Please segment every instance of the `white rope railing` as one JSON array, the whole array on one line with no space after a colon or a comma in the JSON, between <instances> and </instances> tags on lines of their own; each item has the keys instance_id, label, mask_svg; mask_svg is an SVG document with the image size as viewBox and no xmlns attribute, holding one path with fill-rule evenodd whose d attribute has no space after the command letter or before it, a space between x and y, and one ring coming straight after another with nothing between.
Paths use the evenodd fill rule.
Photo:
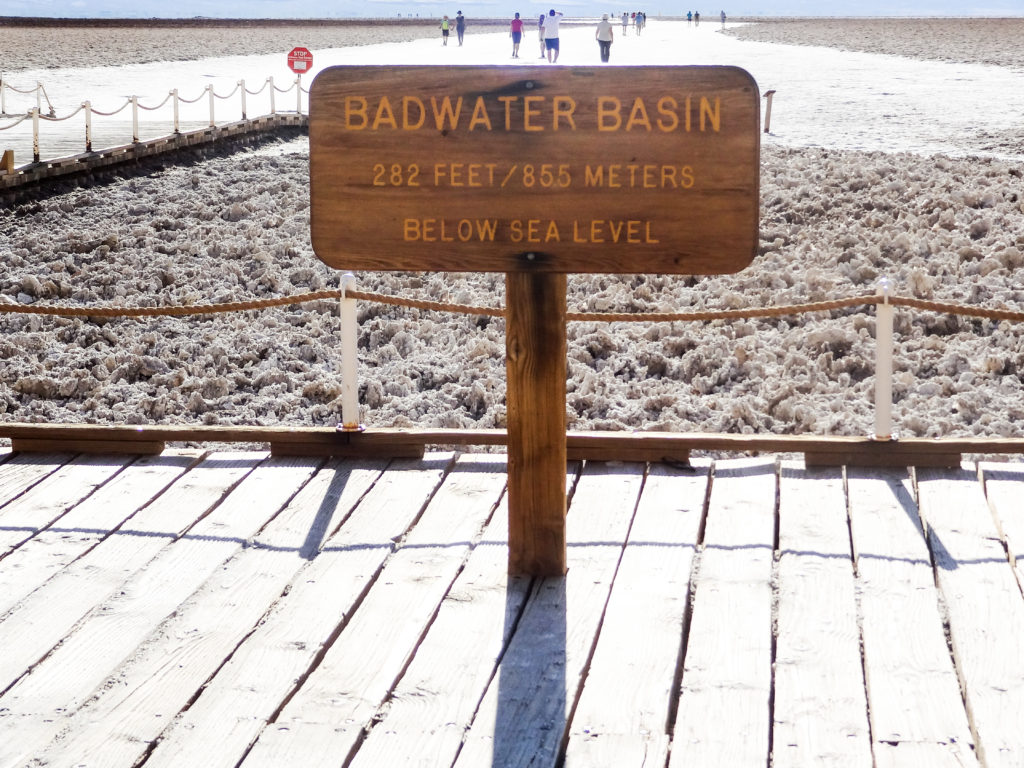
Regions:
<instances>
[{"instance_id":1,"label":"white rope railing","mask_svg":"<svg viewBox=\"0 0 1024 768\"><path fill-rule=\"evenodd\" d=\"M209 127L216 128L215 100L228 100L240 93L241 120L248 120L247 96L257 96L269 89L270 115L278 115L274 94L296 92L296 114L302 114L302 95L310 93L308 89L302 87L300 75L286 89L275 85L273 77L268 77L258 90L248 90L243 79L238 81L233 90L224 95L216 93L212 85L207 85L197 97L191 99L182 97L175 88L158 104L151 106L140 103L138 95L129 97L118 107L110 111L101 111L92 106L91 101L86 101L73 111L62 117L57 116L42 83L37 83L33 88L19 88L9 83L0 75L0 117L10 117L12 121L0 126L0 131L9 130L28 120L32 120L33 163L40 163L40 120L51 122L63 122L85 111L85 152L93 153L93 116L114 117L131 106L132 116L132 143L139 143L139 110L154 111L161 109L171 100L173 107L173 134L180 133L180 104L196 104L206 97L209 104ZM24 95L36 95L36 105L21 115L7 114L7 91ZM44 98L49 109L49 114L43 114L42 104Z\"/></svg>"}]
</instances>

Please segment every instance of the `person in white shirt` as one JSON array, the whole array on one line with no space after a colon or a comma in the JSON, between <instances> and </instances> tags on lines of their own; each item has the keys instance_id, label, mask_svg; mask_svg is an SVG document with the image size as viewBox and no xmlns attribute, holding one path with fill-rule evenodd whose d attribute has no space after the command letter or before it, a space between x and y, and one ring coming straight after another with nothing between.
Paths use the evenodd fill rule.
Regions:
<instances>
[{"instance_id":1,"label":"person in white shirt","mask_svg":"<svg viewBox=\"0 0 1024 768\"><path fill-rule=\"evenodd\" d=\"M544 40L549 63L557 63L559 52L559 23L563 15L562 13L551 9L544 25Z\"/></svg>"},{"instance_id":2,"label":"person in white shirt","mask_svg":"<svg viewBox=\"0 0 1024 768\"><path fill-rule=\"evenodd\" d=\"M613 31L612 26L609 20L609 15L605 13L598 25L596 30L595 37L599 44L601 61L605 63L609 61L611 47L613 40Z\"/></svg>"}]
</instances>

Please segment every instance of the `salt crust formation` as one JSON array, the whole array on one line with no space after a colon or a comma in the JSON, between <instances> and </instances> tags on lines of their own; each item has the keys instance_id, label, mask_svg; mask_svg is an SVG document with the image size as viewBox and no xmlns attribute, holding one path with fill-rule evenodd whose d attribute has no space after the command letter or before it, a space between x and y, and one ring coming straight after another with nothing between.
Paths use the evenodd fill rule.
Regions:
<instances>
[{"instance_id":1,"label":"salt crust formation","mask_svg":"<svg viewBox=\"0 0 1024 768\"><path fill-rule=\"evenodd\" d=\"M1024 302L1024 187L1021 164L995 159L785 149L769 144L762 149L762 218L759 254L751 267L735 275L700 277L638 275L569 277L570 310L638 312L760 307L870 294L885 276L900 294L986 306L1021 307ZM0 302L28 304L163 306L280 296L337 286L339 275L316 259L309 241L308 142L297 140L61 190L0 209L0 248L6 269L0 277ZM160 423L334 425L339 419L339 327L335 302L323 301L298 307L193 318L89 319L0 314L0 354L6 371L0 386L0 419L21 422ZM645 429L763 433L869 434L872 428L874 312L866 307L766 320L699 323L574 323L569 326L568 420L573 429ZM504 321L362 303L359 310L360 392L364 422L368 425L478 428L504 426ZM902 435L1020 435L1024 421L1024 335L1018 325L898 309L894 394L897 428ZM363 273L358 278L361 290L469 304L503 303L502 274Z\"/></svg>"}]
</instances>

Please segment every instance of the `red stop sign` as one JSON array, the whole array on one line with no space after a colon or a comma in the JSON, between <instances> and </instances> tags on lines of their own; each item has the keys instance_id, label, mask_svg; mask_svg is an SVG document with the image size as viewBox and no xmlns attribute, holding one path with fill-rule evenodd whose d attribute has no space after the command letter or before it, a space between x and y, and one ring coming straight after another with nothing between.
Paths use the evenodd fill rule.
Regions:
<instances>
[{"instance_id":1,"label":"red stop sign","mask_svg":"<svg viewBox=\"0 0 1024 768\"><path fill-rule=\"evenodd\" d=\"M287 59L289 68L297 74L305 74L311 69L313 60L312 54L306 47L295 47L288 55Z\"/></svg>"}]
</instances>

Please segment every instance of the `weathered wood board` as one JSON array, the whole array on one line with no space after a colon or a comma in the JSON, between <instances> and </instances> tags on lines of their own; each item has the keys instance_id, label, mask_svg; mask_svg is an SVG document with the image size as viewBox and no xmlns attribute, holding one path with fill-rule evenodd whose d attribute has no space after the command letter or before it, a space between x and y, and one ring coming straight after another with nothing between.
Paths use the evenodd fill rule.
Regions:
<instances>
[{"instance_id":1,"label":"weathered wood board","mask_svg":"<svg viewBox=\"0 0 1024 768\"><path fill-rule=\"evenodd\" d=\"M794 461L782 463L780 489L777 631L774 688L773 764L777 768L808 766L837 766L873 768L864 680L860 662L860 637L842 470L809 470Z\"/></svg>"},{"instance_id":2,"label":"weathered wood board","mask_svg":"<svg viewBox=\"0 0 1024 768\"><path fill-rule=\"evenodd\" d=\"M938 583L949 614L950 640L980 761L988 768L1018 767L1024 763L1024 740L1021 725L1024 721L1024 658L1019 640L1024 636L1024 599L1009 564L975 468L967 464L959 471L940 473L934 470L917 470L921 514L928 527L929 541Z\"/></svg>"},{"instance_id":3,"label":"weathered wood board","mask_svg":"<svg viewBox=\"0 0 1024 768\"><path fill-rule=\"evenodd\" d=\"M272 724L262 734L242 764L248 768L288 765L327 766L345 762L401 675L475 543L498 504L505 485L504 462L484 457L457 463L399 549L388 559L385 568L318 666Z\"/></svg>"},{"instance_id":4,"label":"weathered wood board","mask_svg":"<svg viewBox=\"0 0 1024 768\"><path fill-rule=\"evenodd\" d=\"M680 700L675 725L670 767L764 766L768 763L771 722L769 705L772 680L772 584L775 538L777 485L774 459L717 461L711 492L690 630L686 643Z\"/></svg>"},{"instance_id":5,"label":"weathered wood board","mask_svg":"<svg viewBox=\"0 0 1024 768\"><path fill-rule=\"evenodd\" d=\"M160 457L133 461L126 457L124 470L50 526L0 561L0 617L55 574L112 534L137 509L140 499L151 500L199 459L200 452L194 451L170 451Z\"/></svg>"},{"instance_id":6,"label":"weathered wood board","mask_svg":"<svg viewBox=\"0 0 1024 768\"><path fill-rule=\"evenodd\" d=\"M268 614L309 583L312 568L303 568L319 550L321 539L338 526L379 476L382 465L364 472L345 472L340 478L332 471L321 471L254 537L253 546L241 550L184 602L132 655L92 700L66 718L60 738L38 754L39 759L53 763L138 765L178 712L187 709L195 694L224 664L225 658L240 656L249 672L271 672L272 647L263 646L253 655L253 632L266 635ZM207 726L217 725L217 737L205 743L194 764L208 766L219 763L214 757L230 752L225 736L238 730L226 727L225 718L214 716ZM292 680L287 671L302 672L318 646L312 642L308 652L298 654L305 663L269 677L278 686ZM345 613L328 613L320 603L320 613L333 627ZM280 691L267 700L279 703L285 692ZM232 764L243 754L236 744ZM188 718L196 724L196 712ZM178 766L184 756L178 753Z\"/></svg>"},{"instance_id":7,"label":"weathered wood board","mask_svg":"<svg viewBox=\"0 0 1024 768\"><path fill-rule=\"evenodd\" d=\"M938 590L909 472L902 470L850 469L847 474L852 539L859 586L864 662L874 752L877 765L887 768L916 768L923 765L953 768L978 764L956 673L946 642Z\"/></svg>"},{"instance_id":8,"label":"weathered wood board","mask_svg":"<svg viewBox=\"0 0 1024 768\"><path fill-rule=\"evenodd\" d=\"M996 524L1006 547L1010 563L1014 567L1018 582L1024 591L1024 499L1019 491L1024 478L1024 470L1019 466L1005 464L983 463L981 467L984 476L986 493L995 518Z\"/></svg>"},{"instance_id":9,"label":"weathered wood board","mask_svg":"<svg viewBox=\"0 0 1024 768\"><path fill-rule=\"evenodd\" d=\"M452 766L469 727L521 614L533 582L529 577L508 575L508 532L507 503L504 499L455 584L441 605L438 615L389 701L353 760L349 768Z\"/></svg>"},{"instance_id":10,"label":"weathered wood board","mask_svg":"<svg viewBox=\"0 0 1024 768\"><path fill-rule=\"evenodd\" d=\"M486 694L456 762L456 768L476 768L481 765L522 766L552 766L557 765L609 595L641 487L642 475L633 466L587 463L573 493L568 516L569 569L565 576L539 579Z\"/></svg>"},{"instance_id":11,"label":"weathered wood board","mask_svg":"<svg viewBox=\"0 0 1024 768\"><path fill-rule=\"evenodd\" d=\"M748 73L733 66L630 68L455 66L347 66L327 68L316 77L310 93L311 228L314 251L329 265L342 269L592 273L724 273L737 271L751 262L758 245L760 109L758 87Z\"/></svg>"},{"instance_id":12,"label":"weathered wood board","mask_svg":"<svg viewBox=\"0 0 1024 768\"><path fill-rule=\"evenodd\" d=\"M5 693L4 699L23 713L20 717L0 722L0 750L17 749L21 755L32 755L61 729L67 716L87 701L96 688L130 656L149 634L272 518L315 470L316 463L308 459L272 459L255 468L210 515L200 520L186 533L157 554L133 579L91 612L57 648ZM17 738L10 738L6 728L16 729ZM68 670L75 670L75 676L69 677Z\"/></svg>"},{"instance_id":13,"label":"weathered wood board","mask_svg":"<svg viewBox=\"0 0 1024 768\"><path fill-rule=\"evenodd\" d=\"M452 458L435 454L422 461L398 461L389 466L387 474L378 480L376 470L343 464L321 471L303 494L311 503L321 494L320 508L330 512L330 521L322 530L327 539L303 555L312 561L298 571L286 596L277 603L190 708L164 734L146 764L152 768L190 764L225 768L237 765L278 709L309 673L316 660L350 618L399 541L436 490ZM339 531L330 536L338 517L350 512Z\"/></svg>"},{"instance_id":14,"label":"weathered wood board","mask_svg":"<svg viewBox=\"0 0 1024 768\"><path fill-rule=\"evenodd\" d=\"M670 740L668 730L676 695L676 675L689 608L692 567L704 514L710 466L705 460L683 471L658 464L650 467L618 571L584 689L573 716L565 763L568 768L637 768L666 765Z\"/></svg>"}]
</instances>

